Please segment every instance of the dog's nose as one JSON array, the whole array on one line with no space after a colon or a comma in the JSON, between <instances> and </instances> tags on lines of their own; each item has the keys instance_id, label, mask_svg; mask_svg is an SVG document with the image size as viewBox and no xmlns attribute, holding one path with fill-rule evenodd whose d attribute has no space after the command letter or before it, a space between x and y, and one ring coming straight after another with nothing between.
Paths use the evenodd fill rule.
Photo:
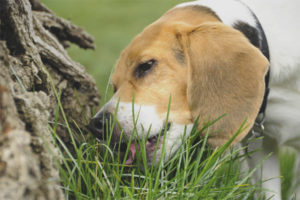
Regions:
<instances>
[{"instance_id":1,"label":"dog's nose","mask_svg":"<svg viewBox=\"0 0 300 200\"><path fill-rule=\"evenodd\" d=\"M102 112L98 114L93 118L92 118L88 126L89 126L90 131L92 132L95 137L101 140L107 139L106 138L107 133L110 133L111 128L112 124L113 118L112 114L108 112Z\"/></svg>"}]
</instances>

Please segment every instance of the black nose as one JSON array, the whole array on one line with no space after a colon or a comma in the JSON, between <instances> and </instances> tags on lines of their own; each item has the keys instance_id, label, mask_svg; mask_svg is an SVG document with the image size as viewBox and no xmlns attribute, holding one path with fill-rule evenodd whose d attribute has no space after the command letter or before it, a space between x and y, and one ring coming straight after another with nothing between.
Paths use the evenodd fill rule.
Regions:
<instances>
[{"instance_id":1,"label":"black nose","mask_svg":"<svg viewBox=\"0 0 300 200\"><path fill-rule=\"evenodd\" d=\"M107 134L111 133L110 132L113 120L113 117L111 113L107 112L102 112L98 114L93 118L92 118L88 126L89 126L90 131L92 132L95 137L101 140L103 140L107 138Z\"/></svg>"}]
</instances>

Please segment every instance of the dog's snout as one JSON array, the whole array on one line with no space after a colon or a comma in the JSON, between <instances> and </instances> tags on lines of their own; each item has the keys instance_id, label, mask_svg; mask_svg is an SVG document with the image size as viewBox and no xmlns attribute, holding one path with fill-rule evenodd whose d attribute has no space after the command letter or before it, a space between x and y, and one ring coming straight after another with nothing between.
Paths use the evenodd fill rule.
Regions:
<instances>
[{"instance_id":1,"label":"dog's snout","mask_svg":"<svg viewBox=\"0 0 300 200\"><path fill-rule=\"evenodd\" d=\"M98 114L93 118L92 118L88 126L89 126L89 128L95 137L101 140L105 139L107 134L105 133L110 133L110 130L113 118L111 113L107 112L102 112Z\"/></svg>"}]
</instances>

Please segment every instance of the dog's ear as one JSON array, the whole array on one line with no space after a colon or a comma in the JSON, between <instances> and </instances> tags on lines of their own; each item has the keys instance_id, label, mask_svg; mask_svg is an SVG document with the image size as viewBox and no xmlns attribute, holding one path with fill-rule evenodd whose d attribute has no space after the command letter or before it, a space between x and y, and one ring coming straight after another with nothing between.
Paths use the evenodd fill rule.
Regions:
<instances>
[{"instance_id":1,"label":"dog's ear","mask_svg":"<svg viewBox=\"0 0 300 200\"><path fill-rule=\"evenodd\" d=\"M234 142L238 142L246 135L253 125L263 99L265 87L265 83L264 79L269 65L268 61L259 50L259 49L252 45L244 35L238 31L221 23L206 23L196 27L181 24L176 34L185 55L185 60L188 68L187 89L187 100L192 113L193 121L199 116L200 118L199 122L205 123L210 120L214 120L225 114L225 116L218 121L210 128L211 132L208 142L211 146L216 147L222 145L232 137L241 126L243 122L247 119L247 127L242 134L239 135Z\"/></svg>"}]
</instances>

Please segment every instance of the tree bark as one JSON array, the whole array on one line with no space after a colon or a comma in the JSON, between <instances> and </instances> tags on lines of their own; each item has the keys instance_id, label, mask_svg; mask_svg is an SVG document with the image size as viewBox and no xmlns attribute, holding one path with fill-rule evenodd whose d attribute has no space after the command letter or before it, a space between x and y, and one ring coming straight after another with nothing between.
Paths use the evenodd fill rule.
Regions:
<instances>
[{"instance_id":1,"label":"tree bark","mask_svg":"<svg viewBox=\"0 0 300 200\"><path fill-rule=\"evenodd\" d=\"M98 105L100 97L96 88L95 82L91 76L87 74L82 66L71 59L65 49L70 41L83 48L94 48L93 38L80 28L57 16L37 0L0 0L0 199L64 199L63 192L59 184L59 174L55 159L57 150L53 143L53 139L49 127L55 120L57 112L57 100L53 88L60 92L60 100L72 128L76 128L74 121L83 130L91 113L91 109ZM64 122L62 118L56 131L66 144L70 144L70 137Z\"/></svg>"}]
</instances>

